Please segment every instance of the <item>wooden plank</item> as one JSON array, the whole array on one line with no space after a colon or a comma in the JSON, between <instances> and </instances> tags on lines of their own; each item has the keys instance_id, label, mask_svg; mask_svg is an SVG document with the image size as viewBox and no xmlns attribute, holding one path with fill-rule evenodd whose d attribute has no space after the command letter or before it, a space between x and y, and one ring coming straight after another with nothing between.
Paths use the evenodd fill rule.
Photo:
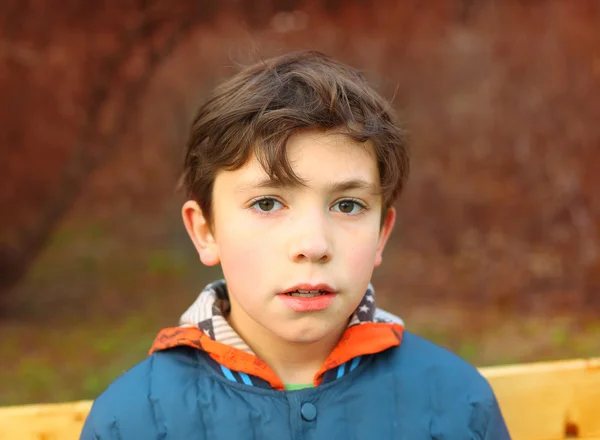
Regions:
<instances>
[{"instance_id":1,"label":"wooden plank","mask_svg":"<svg viewBox=\"0 0 600 440\"><path fill-rule=\"evenodd\" d=\"M593 359L481 368L482 374L487 377L493 387L514 440L557 440L565 438L565 426L569 422L573 434L577 433L577 438L592 440L600 440L600 358ZM78 440L84 422L92 403L88 401L70 403L20 406L0 408L0 440Z\"/></svg>"},{"instance_id":2,"label":"wooden plank","mask_svg":"<svg viewBox=\"0 0 600 440\"><path fill-rule=\"evenodd\" d=\"M583 360L567 361L485 368L481 369L482 374L487 377L496 394L513 439L518 440L549 440L565 438L567 431L579 438L600 438L600 358Z\"/></svg>"},{"instance_id":3,"label":"wooden plank","mask_svg":"<svg viewBox=\"0 0 600 440\"><path fill-rule=\"evenodd\" d=\"M30 405L0 408L0 440L78 440L86 417L91 407L92 402L86 401L69 403L40 405Z\"/></svg>"}]
</instances>

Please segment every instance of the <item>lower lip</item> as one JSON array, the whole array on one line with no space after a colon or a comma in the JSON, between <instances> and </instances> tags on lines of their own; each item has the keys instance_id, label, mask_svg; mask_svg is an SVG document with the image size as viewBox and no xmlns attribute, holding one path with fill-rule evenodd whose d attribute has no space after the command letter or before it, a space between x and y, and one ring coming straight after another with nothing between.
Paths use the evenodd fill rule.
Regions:
<instances>
[{"instance_id":1,"label":"lower lip","mask_svg":"<svg viewBox=\"0 0 600 440\"><path fill-rule=\"evenodd\" d=\"M283 294L278 295L287 307L296 312L306 312L321 311L327 309L333 302L335 297L335 293L331 293L312 297L300 297Z\"/></svg>"}]
</instances>

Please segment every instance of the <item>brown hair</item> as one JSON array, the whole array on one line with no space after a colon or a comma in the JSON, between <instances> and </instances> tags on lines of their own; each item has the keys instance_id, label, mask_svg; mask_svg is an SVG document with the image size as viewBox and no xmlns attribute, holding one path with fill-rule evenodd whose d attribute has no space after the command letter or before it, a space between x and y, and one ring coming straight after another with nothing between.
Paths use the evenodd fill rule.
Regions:
<instances>
[{"instance_id":1,"label":"brown hair","mask_svg":"<svg viewBox=\"0 0 600 440\"><path fill-rule=\"evenodd\" d=\"M188 142L181 184L185 187L188 197L198 202L206 219L212 222L212 193L214 180L219 170L236 170L243 166L253 154L273 180L289 184L301 184L301 180L293 171L286 154L286 142L292 134L302 129L337 129L354 140L361 142L371 141L374 145L380 177L384 213L401 192L408 176L409 160L404 132L399 126L388 103L369 86L361 73L318 52L306 51L286 54L257 63L243 70L216 88L200 108L193 122Z\"/></svg>"}]
</instances>

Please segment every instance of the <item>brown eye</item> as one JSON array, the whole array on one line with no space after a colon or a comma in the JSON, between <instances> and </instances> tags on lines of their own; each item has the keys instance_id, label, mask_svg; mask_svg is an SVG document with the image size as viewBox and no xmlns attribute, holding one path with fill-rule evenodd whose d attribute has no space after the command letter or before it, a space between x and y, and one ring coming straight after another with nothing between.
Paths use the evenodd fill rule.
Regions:
<instances>
[{"instance_id":1,"label":"brown eye","mask_svg":"<svg viewBox=\"0 0 600 440\"><path fill-rule=\"evenodd\" d=\"M282 208L284 206L280 202L275 199L271 198L264 198L259 200L258 200L253 203L252 208L258 211L262 212L266 212L275 211Z\"/></svg>"},{"instance_id":2,"label":"brown eye","mask_svg":"<svg viewBox=\"0 0 600 440\"><path fill-rule=\"evenodd\" d=\"M350 201L343 201L339 203L339 208L341 212L346 213L350 213L353 211L355 204L354 202Z\"/></svg>"},{"instance_id":3,"label":"brown eye","mask_svg":"<svg viewBox=\"0 0 600 440\"><path fill-rule=\"evenodd\" d=\"M347 214L358 214L365 209L365 206L358 202L353 200L341 200L333 206L332 210Z\"/></svg>"},{"instance_id":4,"label":"brown eye","mask_svg":"<svg viewBox=\"0 0 600 440\"><path fill-rule=\"evenodd\" d=\"M271 199L266 199L264 200L260 200L258 203L259 208L264 211L269 211L273 209L274 205L274 201Z\"/></svg>"}]
</instances>

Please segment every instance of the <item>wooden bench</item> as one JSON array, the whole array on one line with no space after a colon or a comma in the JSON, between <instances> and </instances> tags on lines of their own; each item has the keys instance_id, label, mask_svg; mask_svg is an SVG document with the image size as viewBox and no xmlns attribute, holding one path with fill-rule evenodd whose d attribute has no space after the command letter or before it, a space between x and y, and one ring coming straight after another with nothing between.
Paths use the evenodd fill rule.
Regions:
<instances>
[{"instance_id":1,"label":"wooden bench","mask_svg":"<svg viewBox=\"0 0 600 440\"><path fill-rule=\"evenodd\" d=\"M570 438L581 438L589 440L600 440L600 358L481 368L482 374L487 377L495 391L512 436L514 440L554 440ZM0 440L77 440L91 404L90 400L70 403L18 406L0 408Z\"/></svg>"}]
</instances>

